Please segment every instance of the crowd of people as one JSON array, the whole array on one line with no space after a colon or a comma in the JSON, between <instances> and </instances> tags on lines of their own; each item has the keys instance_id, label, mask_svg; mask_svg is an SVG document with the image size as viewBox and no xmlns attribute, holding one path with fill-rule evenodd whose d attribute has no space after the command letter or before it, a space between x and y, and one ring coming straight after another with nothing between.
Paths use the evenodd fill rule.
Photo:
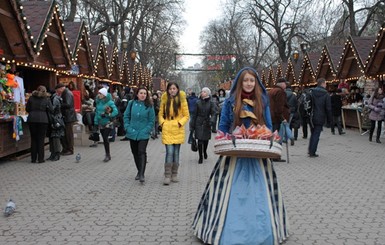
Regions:
<instances>
[{"instance_id":1,"label":"crowd of people","mask_svg":"<svg viewBox=\"0 0 385 245\"><path fill-rule=\"evenodd\" d=\"M230 134L238 126L264 125L272 131L279 131L285 123L291 130L290 145L294 146L302 125L302 138L307 139L310 128L310 137L308 147L308 157L319 157L317 150L321 132L326 124L334 136L336 127L340 136L345 134L341 121L341 109L348 99L352 103L362 103L367 110L370 122L369 141L371 141L377 126L376 142L381 143L380 138L385 112L385 99L382 87L377 87L370 96L360 94L358 89L351 93L345 81L328 91L325 79L318 79L316 87L303 90L293 89L285 78L278 78L273 88L268 91L263 85L256 71L248 67L239 71L229 91L221 89L213 93L208 87L201 88L198 95L189 89L185 94L176 82L169 82L164 93L159 91L152 93L145 86L134 89L126 88L120 94L118 90L111 94L107 87L97 87L95 96L92 89L86 88L82 105L82 121L91 133L101 135L104 148L104 162L111 161L110 142L114 141L116 136L122 136L121 141L128 141L137 171L134 179L144 183L147 160L147 146L150 139L156 140L160 136L165 148L163 185L167 185L178 182L181 146L186 140L185 129L187 125L191 136L197 143L197 163L201 164L209 158L208 146L212 136L217 130ZM258 158L219 156L203 194L193 221L194 234L206 244L275 244L284 242L289 235L286 211L277 177L272 162L285 159ZM58 161L61 155L74 155L73 125L78 120L74 107L73 84L65 85L60 82L50 94L44 86L39 86L28 101L26 107L31 135L31 163L44 163L44 138L48 135L51 155L47 160ZM98 140L94 138L90 147L98 147Z\"/></svg>"}]
</instances>

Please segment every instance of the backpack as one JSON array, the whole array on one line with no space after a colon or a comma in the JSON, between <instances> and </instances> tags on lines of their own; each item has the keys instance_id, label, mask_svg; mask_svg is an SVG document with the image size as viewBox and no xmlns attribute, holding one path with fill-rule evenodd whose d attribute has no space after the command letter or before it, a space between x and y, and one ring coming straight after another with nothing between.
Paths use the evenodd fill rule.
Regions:
<instances>
[{"instance_id":1,"label":"backpack","mask_svg":"<svg viewBox=\"0 0 385 245\"><path fill-rule=\"evenodd\" d=\"M310 89L308 90L304 90L300 97L299 101L303 111L307 117L312 118L313 114L314 105L313 104L313 99L312 90Z\"/></svg>"}]
</instances>

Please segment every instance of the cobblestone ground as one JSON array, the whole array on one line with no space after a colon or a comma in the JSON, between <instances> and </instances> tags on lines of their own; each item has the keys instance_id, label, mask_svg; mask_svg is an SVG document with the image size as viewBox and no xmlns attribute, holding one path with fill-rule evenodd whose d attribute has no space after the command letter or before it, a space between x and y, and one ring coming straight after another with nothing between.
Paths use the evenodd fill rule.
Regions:
<instances>
[{"instance_id":1,"label":"cobblestone ground","mask_svg":"<svg viewBox=\"0 0 385 245\"><path fill-rule=\"evenodd\" d=\"M145 185L134 180L136 173L128 142L118 141L111 143L112 153L112 161L103 163L104 153L102 144L95 148L76 146L76 153L81 153L82 159L80 163L75 163L75 156L63 156L60 161L31 164L29 157L16 161L0 160L0 207L4 208L9 196L15 200L17 207L16 212L10 217L0 216L0 244L94 244L203 244L192 235L191 224L201 195L217 157L212 152L204 163L197 165L198 155L189 150L189 145L183 144L181 152L180 182L166 186L162 186L165 150L159 139L151 140L148 146L148 160ZM348 129L346 135L331 135L329 129L324 128L319 145L318 158L307 158L307 140L300 137L289 150L290 163L274 163L283 192L290 221L291 235L285 244L292 245L344 244L348 245L369 244L385 244L385 138L382 144L369 142L367 135L362 136L356 131ZM282 158L287 159L286 149ZM213 140L209 145L212 151Z\"/></svg>"}]
</instances>

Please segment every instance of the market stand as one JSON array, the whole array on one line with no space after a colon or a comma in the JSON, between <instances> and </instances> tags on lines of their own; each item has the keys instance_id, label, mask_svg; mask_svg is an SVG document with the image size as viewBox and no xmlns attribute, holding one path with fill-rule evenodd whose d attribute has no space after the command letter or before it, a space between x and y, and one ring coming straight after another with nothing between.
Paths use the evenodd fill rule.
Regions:
<instances>
[{"instance_id":1,"label":"market stand","mask_svg":"<svg viewBox=\"0 0 385 245\"><path fill-rule=\"evenodd\" d=\"M92 83L94 79L94 69L91 48L87 30L84 21L81 22L64 22L64 26L68 40L71 50L72 67L68 75L62 74L58 77L58 81L66 85L72 82L76 84L76 88L72 92L74 96L75 108L76 112L81 112L81 103L85 90L84 83Z\"/></svg>"},{"instance_id":2,"label":"market stand","mask_svg":"<svg viewBox=\"0 0 385 245\"><path fill-rule=\"evenodd\" d=\"M21 5L18 1L10 0L0 1L0 51L1 63L5 64L4 72L20 72L18 83L23 85L22 93L28 100L28 94L40 85L44 85L48 88L53 87L56 83L56 77L58 72L63 72L70 67L70 57L68 47L64 33L62 30L62 23L55 2L25 2ZM6 103L15 107L14 111L2 112L0 118L0 153L0 157L7 156L30 148L30 134L28 126L25 122L26 118L23 103L18 104L8 96Z\"/></svg>"},{"instance_id":3,"label":"market stand","mask_svg":"<svg viewBox=\"0 0 385 245\"><path fill-rule=\"evenodd\" d=\"M15 0L10 0L6 1L0 1L0 75L0 80L7 83L6 73L10 70L15 69L17 63L27 63L33 61L35 55L30 37L29 27L22 11L23 7ZM26 124L17 115L17 105L13 100L13 90L2 83L0 86L0 136L0 158L10 154L30 148L30 133ZM21 130L16 128L18 123Z\"/></svg>"},{"instance_id":4,"label":"market stand","mask_svg":"<svg viewBox=\"0 0 385 245\"><path fill-rule=\"evenodd\" d=\"M375 39L372 37L352 37L350 36L347 40L344 47L343 51L337 70L337 79L344 80L348 81L350 89L356 87L356 83L360 78L366 80L364 62L367 58L372 47ZM354 103L352 104L344 105L342 108L342 121L344 129L347 126L360 129L359 130L362 134L362 119L361 115L362 107L362 103Z\"/></svg>"}]
</instances>

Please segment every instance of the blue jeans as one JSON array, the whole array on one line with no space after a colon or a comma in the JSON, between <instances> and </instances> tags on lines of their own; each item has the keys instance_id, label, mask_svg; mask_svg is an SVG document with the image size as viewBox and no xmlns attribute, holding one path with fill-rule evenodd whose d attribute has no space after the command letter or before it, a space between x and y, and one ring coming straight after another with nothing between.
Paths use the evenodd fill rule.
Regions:
<instances>
[{"instance_id":1,"label":"blue jeans","mask_svg":"<svg viewBox=\"0 0 385 245\"><path fill-rule=\"evenodd\" d=\"M165 145L166 149L166 152L165 163L175 163L179 164L179 160L180 144L167 144Z\"/></svg>"},{"instance_id":2,"label":"blue jeans","mask_svg":"<svg viewBox=\"0 0 385 245\"><path fill-rule=\"evenodd\" d=\"M323 126L321 125L314 125L314 127L311 127L311 135L309 143L308 153L311 155L313 155L316 153L320 136L321 132L323 128Z\"/></svg>"}]
</instances>

